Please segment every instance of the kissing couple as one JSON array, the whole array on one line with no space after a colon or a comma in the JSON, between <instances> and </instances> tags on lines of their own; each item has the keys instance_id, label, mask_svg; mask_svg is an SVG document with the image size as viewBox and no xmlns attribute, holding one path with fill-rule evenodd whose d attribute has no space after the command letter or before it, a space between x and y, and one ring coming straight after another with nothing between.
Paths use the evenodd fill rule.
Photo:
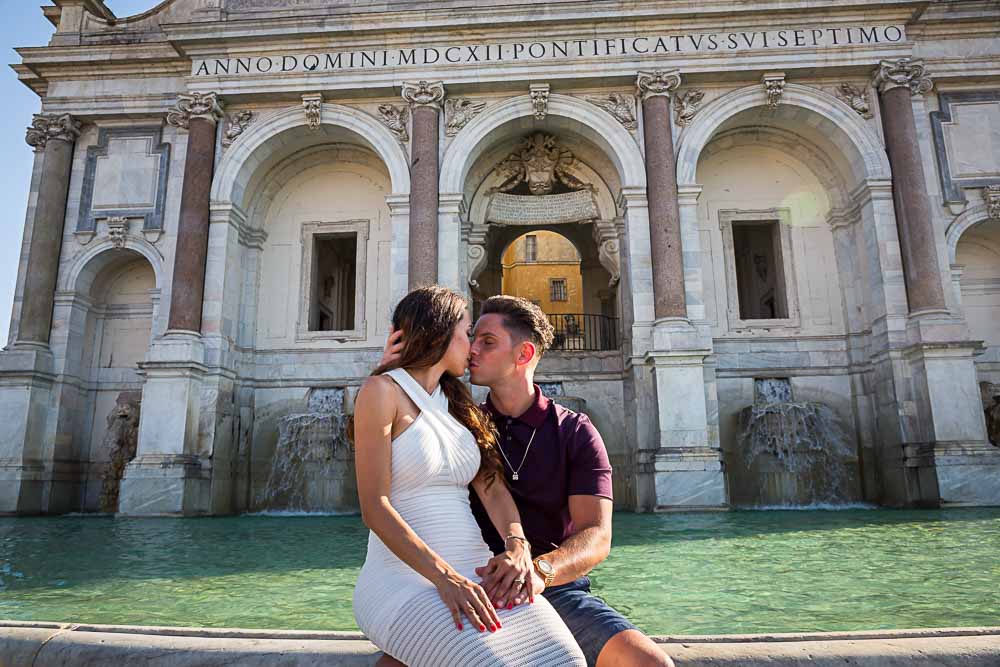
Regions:
<instances>
[{"instance_id":1,"label":"kissing couple","mask_svg":"<svg viewBox=\"0 0 1000 667\"><path fill-rule=\"evenodd\" d=\"M601 436L587 417L551 402L532 381L540 358L553 341L553 330L542 310L525 299L501 295L485 300L479 320L473 325L464 295L436 285L411 291L397 305L382 360L358 393L351 433L355 446L359 499L364 522L370 529L367 554L354 591L354 614L360 628L385 654L377 664L437 667L464 666L670 666L674 664L655 644L624 617L590 592L589 572L609 554L612 529L612 471ZM486 402L478 407L462 379L468 367L471 383L490 387Z\"/></svg>"}]
</instances>

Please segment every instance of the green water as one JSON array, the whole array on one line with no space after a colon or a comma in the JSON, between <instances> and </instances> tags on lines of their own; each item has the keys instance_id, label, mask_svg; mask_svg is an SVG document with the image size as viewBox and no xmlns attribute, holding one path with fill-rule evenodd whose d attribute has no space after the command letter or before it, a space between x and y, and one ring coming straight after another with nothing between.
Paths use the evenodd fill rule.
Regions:
<instances>
[{"instance_id":1,"label":"green water","mask_svg":"<svg viewBox=\"0 0 1000 667\"><path fill-rule=\"evenodd\" d=\"M1000 509L939 511L743 512L711 514L642 515L615 514L613 555L592 574L595 591L624 612L645 631L656 634L706 634L1000 625ZM364 555L367 532L357 517L255 517L188 519L117 519L96 517L0 518L0 618L92 623L293 629L355 630L350 603L354 582Z\"/></svg>"}]
</instances>

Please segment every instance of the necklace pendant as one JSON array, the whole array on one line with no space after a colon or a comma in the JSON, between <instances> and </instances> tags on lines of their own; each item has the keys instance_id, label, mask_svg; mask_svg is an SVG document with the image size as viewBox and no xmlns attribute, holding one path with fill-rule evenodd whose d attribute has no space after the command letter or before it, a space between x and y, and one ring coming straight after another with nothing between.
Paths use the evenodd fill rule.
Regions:
<instances>
[{"instance_id":1,"label":"necklace pendant","mask_svg":"<svg viewBox=\"0 0 1000 667\"><path fill-rule=\"evenodd\" d=\"M519 477L518 473L517 472L513 472L512 475L512 480L514 481L518 481Z\"/></svg>"}]
</instances>

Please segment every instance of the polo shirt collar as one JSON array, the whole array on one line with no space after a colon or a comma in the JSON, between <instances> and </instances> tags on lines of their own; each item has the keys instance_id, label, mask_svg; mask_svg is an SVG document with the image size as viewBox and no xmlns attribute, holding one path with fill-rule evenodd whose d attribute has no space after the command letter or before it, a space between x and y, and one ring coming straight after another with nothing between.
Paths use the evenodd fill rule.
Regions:
<instances>
[{"instance_id":1,"label":"polo shirt collar","mask_svg":"<svg viewBox=\"0 0 1000 667\"><path fill-rule=\"evenodd\" d=\"M533 402L526 411L516 418L520 422L524 423L533 428L538 428L543 425L547 416L551 404L551 400L545 396L539 386L535 383L534 387L535 393ZM486 407L491 416L496 419L505 417L497 409L492 402L490 394L486 399Z\"/></svg>"}]
</instances>

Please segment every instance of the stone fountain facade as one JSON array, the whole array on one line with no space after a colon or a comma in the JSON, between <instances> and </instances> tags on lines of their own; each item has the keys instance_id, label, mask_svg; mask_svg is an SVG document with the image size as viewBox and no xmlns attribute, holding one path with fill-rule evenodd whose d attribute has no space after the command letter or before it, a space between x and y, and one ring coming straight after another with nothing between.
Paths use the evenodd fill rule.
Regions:
<instances>
[{"instance_id":1,"label":"stone fountain facade","mask_svg":"<svg viewBox=\"0 0 1000 667\"><path fill-rule=\"evenodd\" d=\"M496 292L503 248L532 229L557 232L572 242L580 256L585 309L617 324L609 349L554 351L542 363L539 377L585 408L608 442L620 507L642 511L723 509L761 494L739 477L779 450L754 448L798 408L784 407L741 424L760 380L783 379L810 426L804 448L827 447L854 472L846 496L889 506L1000 505L1000 449L993 443L997 408L982 402L979 383L1000 383L1000 159L986 147L1000 135L999 9L992 3L844 2L592 2L513 0L499 9L468 0L345 3L338 0L170 0L137 17L116 17L102 0L60 0L43 12L56 29L47 46L23 51L14 71L41 99L26 138L35 156L9 341L0 355L0 513L99 511L105 471L122 457L105 420L122 391L142 393L136 452L122 470L117 511L131 516L228 514L274 507L340 506L350 458L338 431L358 388L379 357L392 306L411 286L438 281L480 300ZM315 410L316 389L343 389L343 412ZM833 441L813 438L817 420L844 433ZM313 489L299 499L282 493L299 487ZM545 150L523 157L536 136Z\"/></svg>"}]
</instances>

